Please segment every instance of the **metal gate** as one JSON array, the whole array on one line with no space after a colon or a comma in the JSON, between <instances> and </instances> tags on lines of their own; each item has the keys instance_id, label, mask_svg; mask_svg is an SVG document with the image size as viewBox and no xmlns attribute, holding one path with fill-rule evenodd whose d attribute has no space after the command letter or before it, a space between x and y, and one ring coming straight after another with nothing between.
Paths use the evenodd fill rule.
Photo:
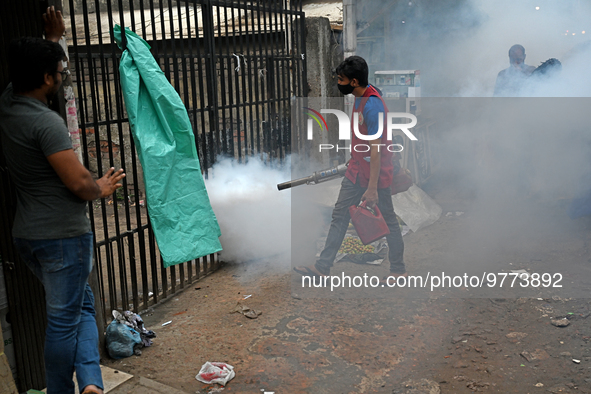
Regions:
<instances>
[{"instance_id":1,"label":"metal gate","mask_svg":"<svg viewBox=\"0 0 591 394\"><path fill-rule=\"evenodd\" d=\"M235 1L195 0L188 1L156 0L71 0L64 6L71 22L69 56L76 96L82 157L86 166L99 177L110 167L123 167L127 174L125 186L111 199L91 203L90 216L95 236L96 258L100 281L100 297L106 322L110 321L110 311L114 309L144 310L218 267L217 256L213 255L164 269L143 201L145 195L141 165L137 158L120 89L118 71L121 52L112 39L112 31L115 24L128 27L149 43L153 55L185 104L192 123L202 168L206 177L218 157L225 156L244 162L256 155L271 164L282 161L291 150L290 106L292 98L306 96L305 23L300 0Z\"/></svg>"}]
</instances>

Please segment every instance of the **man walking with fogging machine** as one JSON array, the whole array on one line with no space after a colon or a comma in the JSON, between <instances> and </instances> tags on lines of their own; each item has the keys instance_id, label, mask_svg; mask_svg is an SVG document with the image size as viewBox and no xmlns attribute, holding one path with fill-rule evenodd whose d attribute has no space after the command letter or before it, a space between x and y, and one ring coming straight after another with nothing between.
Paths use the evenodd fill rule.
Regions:
<instances>
[{"instance_id":1,"label":"man walking with fogging machine","mask_svg":"<svg viewBox=\"0 0 591 394\"><path fill-rule=\"evenodd\" d=\"M65 31L65 26L60 12L51 7L44 16L47 40L27 37L12 42L9 49L9 62L11 82L0 98L0 138L10 176L16 187L17 206L13 229L14 242L22 259L43 284L46 297L47 323L44 354L48 394L74 394L73 372L76 371L79 386L84 394L103 394L103 385L99 363L98 334L95 317L93 294L87 281L93 264L93 239L87 214L87 201L107 197L122 185L123 169L116 172L112 168L101 178L95 181L88 170L81 164L73 150L68 130L62 118L48 107L48 103L58 91L69 71L63 69L64 52L58 41Z\"/></svg>"},{"instance_id":2,"label":"man walking with fogging machine","mask_svg":"<svg viewBox=\"0 0 591 394\"><path fill-rule=\"evenodd\" d=\"M388 144L386 132L381 137L368 141L361 140L352 132L351 149L351 157L332 216L332 220L324 249L314 266L303 266L293 268L298 274L312 276L327 276L345 236L350 219L349 207L363 201L370 207L377 205L388 226L390 233L386 237L389 249L390 273L381 280L384 284L389 278L391 284L400 276L407 276L403 258L404 246L400 229L391 200L391 187L393 176L393 153L384 148ZM378 91L368 83L368 66L364 59L358 56L351 56L343 61L336 69L339 91L345 95L352 94L356 97L353 113L359 113L359 131L365 135L375 135L378 131L378 114L381 113L385 116L388 110ZM360 152L364 149L355 150L355 146L360 144L372 146L369 152Z\"/></svg>"},{"instance_id":3,"label":"man walking with fogging machine","mask_svg":"<svg viewBox=\"0 0 591 394\"><path fill-rule=\"evenodd\" d=\"M520 95L520 92L526 80L536 68L528 65L524 63L526 56L524 46L517 44L510 48L509 53L510 67L507 68L499 72L496 81L494 92L494 97L516 97Z\"/></svg>"}]
</instances>

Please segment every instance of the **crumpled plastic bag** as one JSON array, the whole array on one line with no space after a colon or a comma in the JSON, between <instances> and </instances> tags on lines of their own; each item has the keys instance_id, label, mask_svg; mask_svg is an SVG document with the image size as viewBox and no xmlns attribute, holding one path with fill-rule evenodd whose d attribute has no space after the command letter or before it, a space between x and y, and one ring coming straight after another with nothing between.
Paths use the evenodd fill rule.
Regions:
<instances>
[{"instance_id":1,"label":"crumpled plastic bag","mask_svg":"<svg viewBox=\"0 0 591 394\"><path fill-rule=\"evenodd\" d=\"M392 196L392 201L395 212L408 226L413 232L430 225L436 222L440 217L443 209L421 189L417 185L413 185L406 191Z\"/></svg>"},{"instance_id":2,"label":"crumpled plastic bag","mask_svg":"<svg viewBox=\"0 0 591 394\"><path fill-rule=\"evenodd\" d=\"M106 339L107 349L110 357L114 359L119 359L128 357L134 354L134 348L142 343L142 341L139 333L132 328L114 319L107 328L106 333Z\"/></svg>"},{"instance_id":3,"label":"crumpled plastic bag","mask_svg":"<svg viewBox=\"0 0 591 394\"><path fill-rule=\"evenodd\" d=\"M144 323L140 315L130 311L126 311L122 313L116 310L112 310L112 314L115 320L132 328L137 332L139 332L142 342L143 347L148 347L152 345L152 341L151 339L156 337L156 333L152 330L148 330L144 327Z\"/></svg>"},{"instance_id":4,"label":"crumpled plastic bag","mask_svg":"<svg viewBox=\"0 0 591 394\"><path fill-rule=\"evenodd\" d=\"M240 302L238 302L236 306L230 313L240 313L244 315L246 317L251 319L255 319L262 314L262 312L251 308L245 305L244 305Z\"/></svg>"},{"instance_id":5,"label":"crumpled plastic bag","mask_svg":"<svg viewBox=\"0 0 591 394\"><path fill-rule=\"evenodd\" d=\"M219 384L225 386L227 382L235 377L234 367L228 364L219 362L206 362L201 368L198 375L195 377L197 380L207 384Z\"/></svg>"}]
</instances>

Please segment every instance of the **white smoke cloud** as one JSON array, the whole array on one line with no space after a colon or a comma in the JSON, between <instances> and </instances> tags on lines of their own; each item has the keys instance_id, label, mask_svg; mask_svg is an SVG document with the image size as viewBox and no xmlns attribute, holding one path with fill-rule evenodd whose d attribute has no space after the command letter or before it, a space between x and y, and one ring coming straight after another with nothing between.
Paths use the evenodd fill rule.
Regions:
<instances>
[{"instance_id":1,"label":"white smoke cloud","mask_svg":"<svg viewBox=\"0 0 591 394\"><path fill-rule=\"evenodd\" d=\"M291 232L291 210L290 193L282 193L278 191L276 185L289 179L291 175L289 162L282 167L273 167L256 158L249 158L247 163L240 164L233 160L223 159L213 166L206 184L212 206L217 217L222 233L220 240L223 247L221 258L225 261L247 261L275 256L279 260L289 257L291 246L290 242Z\"/></svg>"},{"instance_id":2,"label":"white smoke cloud","mask_svg":"<svg viewBox=\"0 0 591 394\"><path fill-rule=\"evenodd\" d=\"M509 66L508 49L515 44L522 44L526 50L526 63L536 67L550 58L556 58L564 64L561 76L551 85L544 83L524 94L531 96L551 96L572 97L591 96L591 73L588 66L591 61L591 2L574 0L555 1L541 0L514 1L508 0L453 0L436 1L417 0L408 2L401 1L391 10L389 22L394 36L386 40L386 62L377 65L375 69L421 69L422 95L433 97L492 97L496 77L499 71ZM361 45L359 55L370 58L377 52L375 46L368 50Z\"/></svg>"},{"instance_id":3,"label":"white smoke cloud","mask_svg":"<svg viewBox=\"0 0 591 394\"><path fill-rule=\"evenodd\" d=\"M230 159L221 159L214 165L206 182L209 197L221 229L222 235L220 239L223 249L220 256L223 261L232 262L260 261L266 263L266 269L278 272L286 272L291 269L293 256L296 264L312 264L316 250L316 242L322 231L327 231L331 212L338 194L340 179L314 186L303 185L296 188L279 191L277 185L295 178L304 177L324 167L308 160L301 160L293 154L281 165L266 163L255 157L250 157L246 163L239 163Z\"/></svg>"}]
</instances>

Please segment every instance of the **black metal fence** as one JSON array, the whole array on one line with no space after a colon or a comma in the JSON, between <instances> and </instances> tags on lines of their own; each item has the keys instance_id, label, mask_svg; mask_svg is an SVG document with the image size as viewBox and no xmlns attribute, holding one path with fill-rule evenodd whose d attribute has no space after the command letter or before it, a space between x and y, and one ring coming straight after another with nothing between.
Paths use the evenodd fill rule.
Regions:
<instances>
[{"instance_id":1,"label":"black metal fence","mask_svg":"<svg viewBox=\"0 0 591 394\"><path fill-rule=\"evenodd\" d=\"M219 264L217 256L213 255L165 269L143 204L144 192L142 170L136 154L120 89L118 69L121 52L111 38L115 23L130 28L150 44L153 55L185 104L191 120L202 168L206 177L219 156L233 157L241 163L256 155L271 163L283 160L291 150L290 106L292 98L306 95L305 24L300 0L234 1L194 0L190 1L152 0L115 1L103 0L69 0L69 15L71 26L70 64L76 91L82 157L87 167L100 176L111 166L123 167L127 174L125 187L110 201L103 200L91 206L91 220L95 234L96 258L100 280L100 297L107 322L112 309L145 309L216 268Z\"/></svg>"}]
</instances>

